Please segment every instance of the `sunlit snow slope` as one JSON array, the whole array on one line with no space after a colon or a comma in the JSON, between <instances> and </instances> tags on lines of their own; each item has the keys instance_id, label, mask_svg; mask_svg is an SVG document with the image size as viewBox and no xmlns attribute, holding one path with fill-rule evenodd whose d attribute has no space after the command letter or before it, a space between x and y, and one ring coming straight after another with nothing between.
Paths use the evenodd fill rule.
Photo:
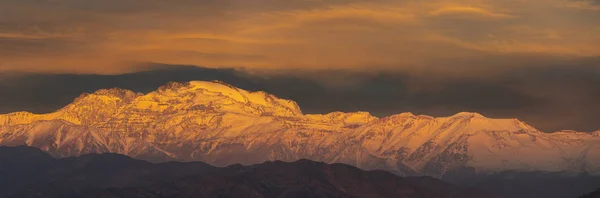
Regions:
<instances>
[{"instance_id":1,"label":"sunlit snow slope","mask_svg":"<svg viewBox=\"0 0 600 198\"><path fill-rule=\"evenodd\" d=\"M365 112L344 113L336 112L323 115L303 114L296 103L262 92L250 92L219 82L206 82L194 81L186 83L170 83L146 95L122 89L108 89L82 95L69 105L53 113L41 115L23 112L0 115L0 145L26 145L40 148L58 157L77 156L90 153L114 152L145 160L160 161L176 160L181 161L199 160L220 166L238 163L252 164L270 160L294 161L302 158L331 163L339 162L353 165L365 169L383 169L402 174L421 173L434 176L442 176L449 172L468 169L477 172L520 171L585 172L600 175L600 132L588 133L569 131L544 133L516 119L491 119L476 113L461 113L448 117L434 117L404 113L383 118L377 118Z\"/></svg>"}]
</instances>

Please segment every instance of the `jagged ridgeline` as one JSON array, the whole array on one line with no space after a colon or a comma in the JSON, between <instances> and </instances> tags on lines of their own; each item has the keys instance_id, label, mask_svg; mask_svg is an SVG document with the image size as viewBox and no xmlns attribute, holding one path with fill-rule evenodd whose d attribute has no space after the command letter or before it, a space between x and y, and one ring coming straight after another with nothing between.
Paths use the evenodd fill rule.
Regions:
<instances>
[{"instance_id":1,"label":"jagged ridgeline","mask_svg":"<svg viewBox=\"0 0 600 198\"><path fill-rule=\"evenodd\" d=\"M255 164L270 160L294 161L300 159L308 159L329 163L345 163L364 169L384 169L401 175L422 174L440 177L453 173L467 171L474 174L504 171L532 171L600 174L600 132L590 133L568 131L545 133L516 119L491 119L476 113L461 113L448 117L434 117L404 113L383 118L377 118L366 112L343 113L335 112L323 115L304 114L294 101L286 100L264 92L250 92L219 82L206 82L194 81L185 83L169 83L150 93L143 94L121 89L108 89L82 95L64 108L50 114L36 114L21 112L0 115L0 144L9 146L26 145L39 148L56 157L78 156L91 153L117 153L155 162L172 161L201 161L220 166L235 164Z\"/></svg>"},{"instance_id":2,"label":"jagged ridgeline","mask_svg":"<svg viewBox=\"0 0 600 198\"><path fill-rule=\"evenodd\" d=\"M216 167L200 162L185 162L151 163L117 154L93 154L76 157L56 159L36 148L23 146L15 147L0 147L0 197L7 198L39 197L50 198L80 197L91 198L123 197L164 198L190 198L236 197L249 198L315 198L319 197L342 198L363 198L382 197L405 198L501 198L492 194L477 189L460 187L427 177L400 177L385 171L366 171L344 164L328 164L303 159L293 162L274 161L248 166L243 166L238 164L226 167Z\"/></svg>"}]
</instances>

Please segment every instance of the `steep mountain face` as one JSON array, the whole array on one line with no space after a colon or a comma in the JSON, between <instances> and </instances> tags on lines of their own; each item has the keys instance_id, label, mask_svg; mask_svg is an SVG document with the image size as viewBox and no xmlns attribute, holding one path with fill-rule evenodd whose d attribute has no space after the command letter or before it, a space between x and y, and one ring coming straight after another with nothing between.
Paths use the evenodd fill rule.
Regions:
<instances>
[{"instance_id":1,"label":"steep mountain face","mask_svg":"<svg viewBox=\"0 0 600 198\"><path fill-rule=\"evenodd\" d=\"M248 92L220 82L204 82L195 81L186 83L170 83L147 95L120 89L108 89L82 95L71 104L53 113L40 115L23 112L0 115L0 145L25 145L37 147L57 157L78 156L93 153L118 153L141 159L158 162L174 160L179 161L203 161L219 167L239 163L247 165L272 160L295 161L301 159L308 159L330 163L345 163L369 170L378 169L388 170L400 174L424 174L439 177L459 173L479 174L507 171L578 172L600 175L600 132L586 133L567 131L544 133L516 119L491 119L476 113L459 113L453 116L436 118L428 116L405 113L383 118L377 118L365 112L346 113L336 112L323 115L303 114L295 102L278 98L263 92Z\"/></svg>"},{"instance_id":2,"label":"steep mountain face","mask_svg":"<svg viewBox=\"0 0 600 198\"><path fill-rule=\"evenodd\" d=\"M508 170L561 172L566 171L598 174L600 158L600 143L598 137L588 133L569 132L543 133L528 125L516 119L490 119L476 113L460 113L450 117L434 118L427 116L417 116L406 113L378 120L367 124L354 131L353 139L358 139L369 152L386 159L397 159L417 171L437 176L443 176L446 172L466 167L474 168L476 172L499 172Z\"/></svg>"},{"instance_id":3,"label":"steep mountain face","mask_svg":"<svg viewBox=\"0 0 600 198\"><path fill-rule=\"evenodd\" d=\"M181 163L177 162L154 164L116 154L95 154L59 159L55 159L38 149L20 146L22 147L0 147L0 197L177 197L254 197L258 198L293 197L393 197L446 198L494 198L495 196L476 189L460 188L433 178L423 177L414 177L402 178L385 171L364 171L354 167L342 164L328 164L306 160L291 162L274 161L250 166L233 165L222 169L198 162Z\"/></svg>"}]
</instances>

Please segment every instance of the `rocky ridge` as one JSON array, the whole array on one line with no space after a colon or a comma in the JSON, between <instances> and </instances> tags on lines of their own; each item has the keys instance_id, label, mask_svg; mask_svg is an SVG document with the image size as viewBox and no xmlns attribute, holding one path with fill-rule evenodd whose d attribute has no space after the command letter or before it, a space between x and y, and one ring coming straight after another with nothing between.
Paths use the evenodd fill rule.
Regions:
<instances>
[{"instance_id":1,"label":"rocky ridge","mask_svg":"<svg viewBox=\"0 0 600 198\"><path fill-rule=\"evenodd\" d=\"M315 114L304 114L295 102L279 98L264 92L249 92L221 82L192 81L185 83L169 83L148 94L136 93L121 89L107 89L81 95L69 105L55 112L47 114L36 114L21 112L0 115L0 145L26 145L39 148L57 157L78 156L93 153L118 153L141 159L155 161L202 161L219 166L235 164L255 164L271 160L295 161L301 159L307 159L329 163L345 163L365 169L384 169L400 174L423 174L440 177L450 172L468 170L472 172L531 171L566 172L600 174L600 138L598 131L591 133L562 131L553 133L544 133L516 119L492 119L477 113L463 112L452 116L435 118L430 116L404 113L382 118L375 117L366 112Z\"/></svg>"}]
</instances>

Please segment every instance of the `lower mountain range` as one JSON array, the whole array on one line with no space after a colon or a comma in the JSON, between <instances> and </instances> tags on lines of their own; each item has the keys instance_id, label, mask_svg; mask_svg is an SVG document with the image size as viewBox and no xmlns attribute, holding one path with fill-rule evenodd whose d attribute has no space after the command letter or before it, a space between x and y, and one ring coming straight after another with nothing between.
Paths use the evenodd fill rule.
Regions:
<instances>
[{"instance_id":1,"label":"lower mountain range","mask_svg":"<svg viewBox=\"0 0 600 198\"><path fill-rule=\"evenodd\" d=\"M200 162L190 162L184 163L174 162L154 164L117 154L95 154L60 159L56 159L36 148L22 146L20 147L0 147L0 191L0 197L172 197L236 197L259 198L282 197L289 198L330 197L354 197L459 198L499 197L476 189L462 188L428 177L411 177L403 178L384 171L364 171L352 166L341 164L328 164L306 160L291 162L274 161L250 166L235 165L219 168Z\"/></svg>"},{"instance_id":2,"label":"lower mountain range","mask_svg":"<svg viewBox=\"0 0 600 198\"><path fill-rule=\"evenodd\" d=\"M184 83L169 83L152 92L144 94L116 88L99 90L90 94L83 94L72 103L53 113L41 114L18 112L0 115L0 145L11 146L25 145L39 148L57 158L80 156L96 153L119 153L133 158L155 162L180 161L202 161L215 166L229 166L235 164L249 165L278 160L290 162L305 159L328 163L343 163L367 170L385 170L400 176L426 175L463 185L476 187L509 197L575 197L600 188L600 132L561 131L552 133L545 133L517 119L500 119L488 118L477 113L463 112L452 116L435 118L430 116L404 113L378 119L367 112L316 114L304 114L295 102L263 92L250 92L219 82L192 81ZM152 193L147 188L114 189L114 193ZM165 191L176 189L178 184L160 186ZM183 182L203 184L204 179Z\"/></svg>"},{"instance_id":3,"label":"lower mountain range","mask_svg":"<svg viewBox=\"0 0 600 198\"><path fill-rule=\"evenodd\" d=\"M600 189L599 189L595 191L587 194L580 197L578 198L600 198Z\"/></svg>"}]
</instances>

